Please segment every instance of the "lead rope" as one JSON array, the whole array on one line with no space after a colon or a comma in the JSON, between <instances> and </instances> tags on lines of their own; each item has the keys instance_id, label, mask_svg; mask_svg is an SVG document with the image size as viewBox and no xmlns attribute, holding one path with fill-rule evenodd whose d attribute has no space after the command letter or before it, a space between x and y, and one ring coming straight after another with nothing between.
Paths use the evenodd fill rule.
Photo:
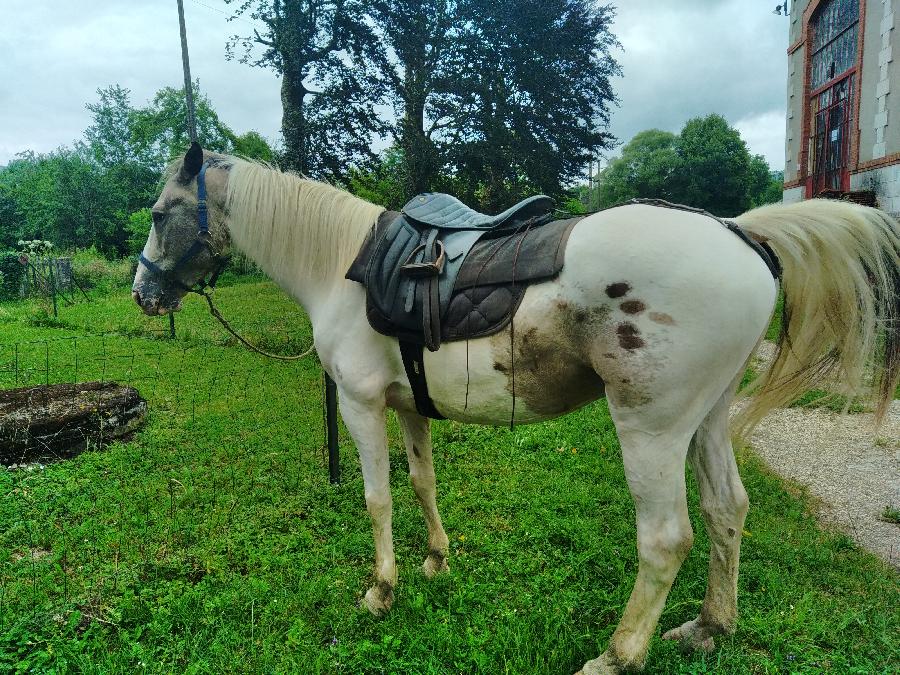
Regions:
<instances>
[{"instance_id":1,"label":"lead rope","mask_svg":"<svg viewBox=\"0 0 900 675\"><path fill-rule=\"evenodd\" d=\"M302 359L310 355L315 349L314 343L308 350L298 355L288 356L278 355L267 352L257 347L249 342L234 330L213 304L211 296L204 290L195 291L205 298L212 316L216 318L228 332L236 338L249 349L264 356L274 359L284 361L294 361Z\"/></svg>"}]
</instances>

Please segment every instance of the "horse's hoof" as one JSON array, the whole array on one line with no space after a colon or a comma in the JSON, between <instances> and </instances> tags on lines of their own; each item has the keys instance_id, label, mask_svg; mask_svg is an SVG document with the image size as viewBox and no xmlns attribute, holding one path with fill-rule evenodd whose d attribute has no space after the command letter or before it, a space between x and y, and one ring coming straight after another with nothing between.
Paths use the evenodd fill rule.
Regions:
<instances>
[{"instance_id":1,"label":"horse's hoof","mask_svg":"<svg viewBox=\"0 0 900 675\"><path fill-rule=\"evenodd\" d=\"M596 659L586 662L581 670L575 675L620 675L623 671L616 659L607 652L604 652L601 656Z\"/></svg>"},{"instance_id":2,"label":"horse's hoof","mask_svg":"<svg viewBox=\"0 0 900 675\"><path fill-rule=\"evenodd\" d=\"M447 558L445 554L439 551L431 551L422 565L422 569L425 576L430 579L438 575L449 572L449 566L447 562Z\"/></svg>"},{"instance_id":3,"label":"horse's hoof","mask_svg":"<svg viewBox=\"0 0 900 675\"><path fill-rule=\"evenodd\" d=\"M666 640L678 640L683 648L687 650L694 650L709 653L715 650L715 645L713 635L720 633L722 631L705 626L700 623L699 618L691 621L686 622L681 626L670 630L663 634L662 638Z\"/></svg>"},{"instance_id":4,"label":"horse's hoof","mask_svg":"<svg viewBox=\"0 0 900 675\"><path fill-rule=\"evenodd\" d=\"M379 618L384 616L391 608L394 597L392 585L386 582L379 582L368 590L363 600L363 604L370 613Z\"/></svg>"}]
</instances>

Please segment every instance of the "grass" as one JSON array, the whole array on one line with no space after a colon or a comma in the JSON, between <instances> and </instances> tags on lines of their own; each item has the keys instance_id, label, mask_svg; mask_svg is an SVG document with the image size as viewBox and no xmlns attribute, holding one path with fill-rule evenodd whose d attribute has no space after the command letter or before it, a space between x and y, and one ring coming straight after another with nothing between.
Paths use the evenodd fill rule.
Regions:
<instances>
[{"instance_id":1,"label":"grass","mask_svg":"<svg viewBox=\"0 0 900 675\"><path fill-rule=\"evenodd\" d=\"M356 607L370 580L373 550L359 467L352 444L342 432L342 485L329 486L322 456L321 375L313 360L290 364L265 361L228 341L195 297L178 317L178 340L164 339L165 322L140 316L125 293L64 310L58 323L36 322L34 303L5 304L0 320L0 384L5 387L28 382L109 379L133 383L150 402L151 421L132 441L33 470L0 471L0 670L14 672L572 673L603 650L630 592L636 570L634 511L623 475L620 450L603 401L560 420L513 431L440 422L434 426L439 502L451 543L451 574L430 582L418 571L426 549L425 529L408 478L398 428L389 423L395 540L401 574L394 611L378 621ZM739 464L751 501L739 588L742 616L737 633L710 655L680 653L676 646L654 637L647 669L650 673L891 672L900 657L897 635L897 574L846 537L818 529L806 498L770 473L751 452L740 452ZM216 292L222 311L237 327L272 350L297 351L310 343L309 323L294 305L266 282L225 287ZM660 626L676 626L697 614L703 597L709 546L698 513L697 487L690 479L689 496L696 541L669 598Z\"/></svg>"},{"instance_id":2,"label":"grass","mask_svg":"<svg viewBox=\"0 0 900 675\"><path fill-rule=\"evenodd\" d=\"M882 521L900 525L900 508L893 506L886 506L883 510L880 516Z\"/></svg>"}]
</instances>

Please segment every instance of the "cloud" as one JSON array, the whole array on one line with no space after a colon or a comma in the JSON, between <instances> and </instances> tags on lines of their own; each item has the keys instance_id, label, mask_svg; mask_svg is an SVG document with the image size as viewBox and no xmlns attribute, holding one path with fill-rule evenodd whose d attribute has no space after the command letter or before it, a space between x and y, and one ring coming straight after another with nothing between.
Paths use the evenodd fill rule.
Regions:
<instances>
[{"instance_id":1,"label":"cloud","mask_svg":"<svg viewBox=\"0 0 900 675\"><path fill-rule=\"evenodd\" d=\"M661 0L637 0L618 3L617 17L613 29L624 48L617 54L625 75L614 82L621 106L613 112L611 131L624 143L641 130L655 128L676 132L692 117L718 112L735 125L739 120L758 119L760 124L773 123L768 136L758 127L752 140L746 137L754 154L763 154L774 168L782 168L784 163L785 94L788 36L787 18L775 16L765 3L749 3L744 0L700 0L673 2ZM780 135L780 146L771 139ZM757 145L764 138L764 145Z\"/></svg>"},{"instance_id":2,"label":"cloud","mask_svg":"<svg viewBox=\"0 0 900 675\"><path fill-rule=\"evenodd\" d=\"M27 148L44 153L79 138L91 120L85 104L97 100L96 90L115 83L131 89L133 104L142 106L163 86L183 86L178 20L175 3L165 0L127 2L74 0L67 3L41 3L28 0L4 0L4 28L0 43L0 63L4 64L0 87L0 165ZM245 23L227 22L226 15L212 10L214 6L229 9L219 0L186 0L185 9L192 73L225 122L240 133L254 128L270 139L277 139L281 114L279 80L273 72L225 60L225 42L230 33L253 30Z\"/></svg>"}]
</instances>

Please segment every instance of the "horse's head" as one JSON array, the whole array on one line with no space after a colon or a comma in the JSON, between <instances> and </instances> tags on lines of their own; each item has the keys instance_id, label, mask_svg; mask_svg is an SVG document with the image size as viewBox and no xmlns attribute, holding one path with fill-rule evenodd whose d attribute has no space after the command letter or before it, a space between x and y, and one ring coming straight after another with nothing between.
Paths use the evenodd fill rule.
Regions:
<instances>
[{"instance_id":1,"label":"horse's head","mask_svg":"<svg viewBox=\"0 0 900 675\"><path fill-rule=\"evenodd\" d=\"M179 310L183 296L192 289L205 287L209 282L209 275L215 277L223 264L223 251L228 247L229 237L225 222L225 203L228 165L222 157L204 153L199 144L193 142L182 162L172 174L152 209L153 225L142 253L132 289L133 298L147 315L157 315Z\"/></svg>"}]
</instances>

